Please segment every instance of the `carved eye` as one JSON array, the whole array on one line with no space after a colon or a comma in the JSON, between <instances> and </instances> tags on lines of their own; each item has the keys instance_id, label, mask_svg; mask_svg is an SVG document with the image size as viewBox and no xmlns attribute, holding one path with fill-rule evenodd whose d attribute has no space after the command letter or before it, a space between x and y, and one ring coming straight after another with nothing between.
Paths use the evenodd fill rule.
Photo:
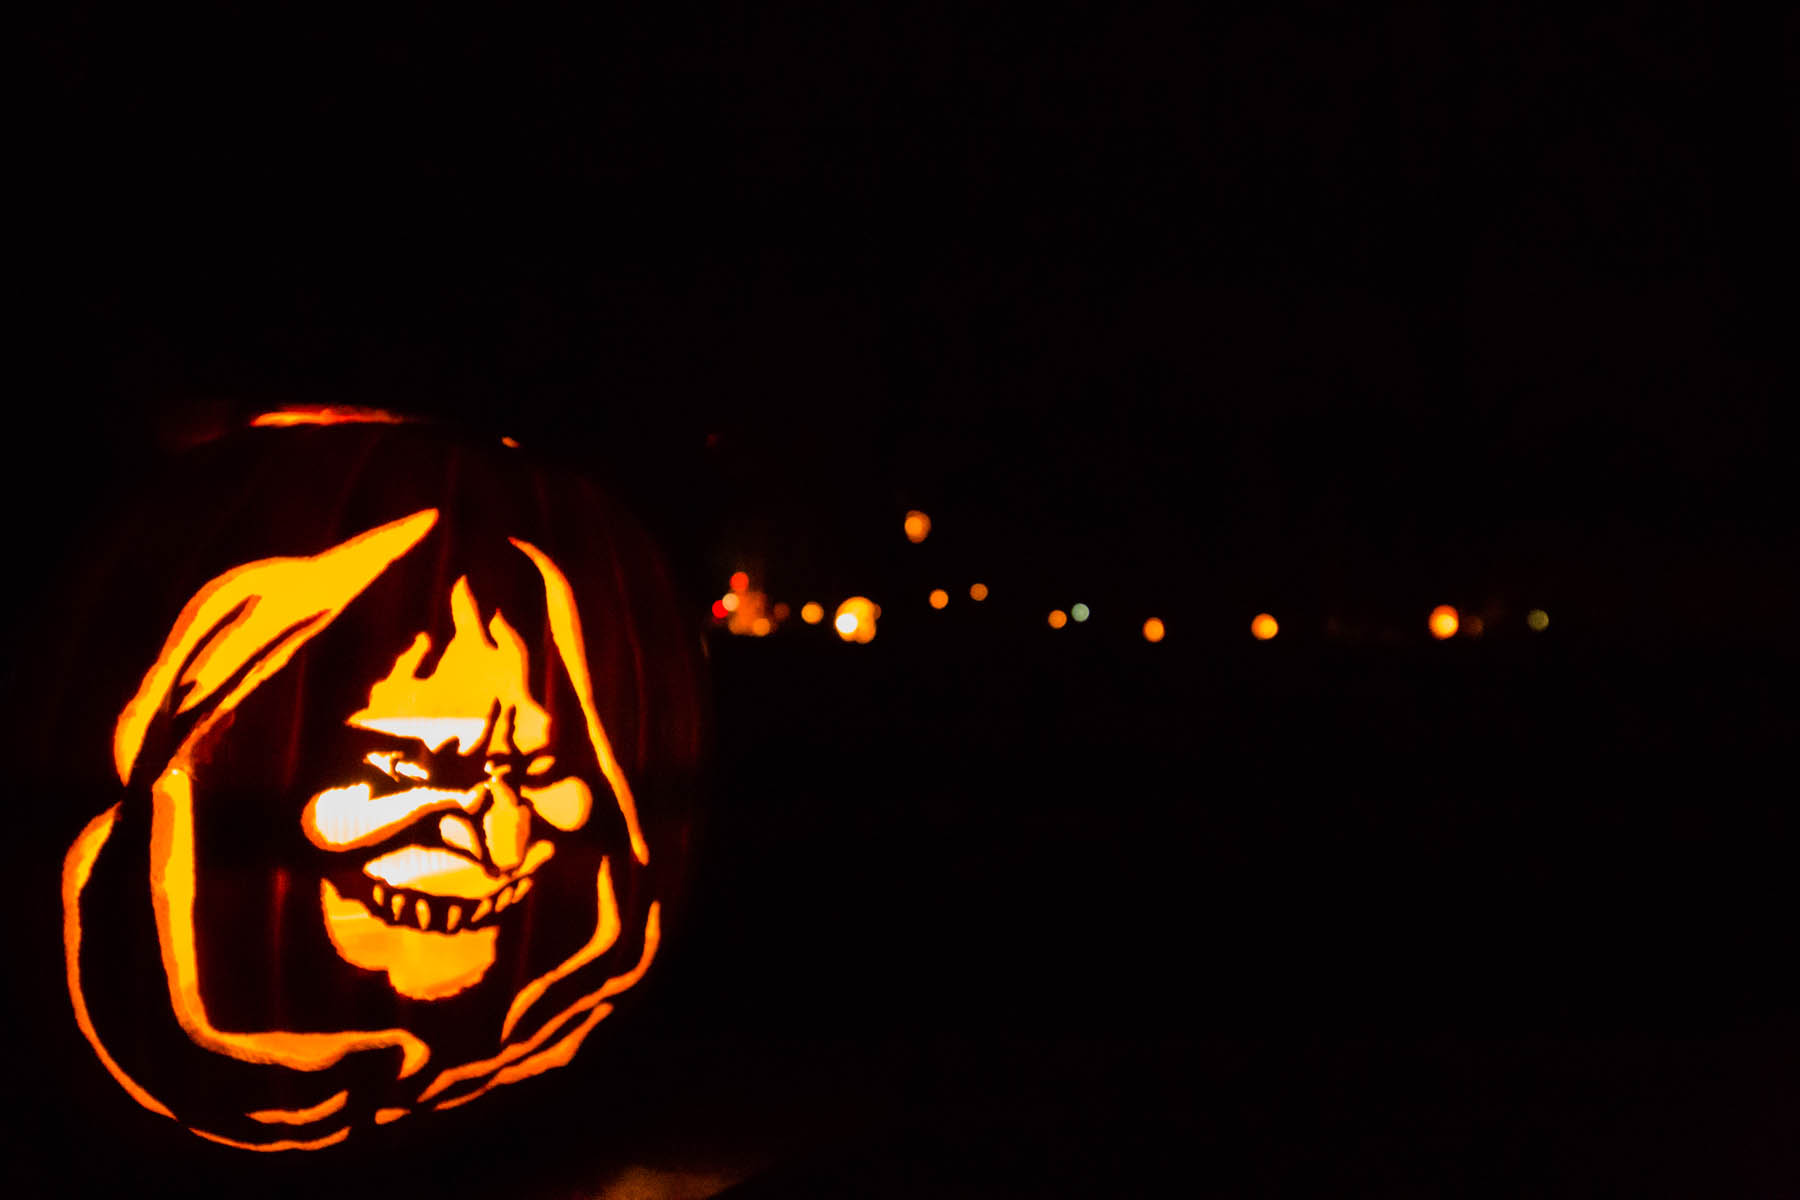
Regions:
<instances>
[{"instance_id":1,"label":"carved eye","mask_svg":"<svg viewBox=\"0 0 1800 1200\"><path fill-rule=\"evenodd\" d=\"M365 760L390 778L423 781L429 779L429 773L426 768L418 764L402 760L398 752L371 752L365 756Z\"/></svg>"},{"instance_id":2,"label":"carved eye","mask_svg":"<svg viewBox=\"0 0 1800 1200\"><path fill-rule=\"evenodd\" d=\"M527 775L534 778L541 777L549 773L555 765L555 758L550 755L541 755L531 761L527 768Z\"/></svg>"}]
</instances>

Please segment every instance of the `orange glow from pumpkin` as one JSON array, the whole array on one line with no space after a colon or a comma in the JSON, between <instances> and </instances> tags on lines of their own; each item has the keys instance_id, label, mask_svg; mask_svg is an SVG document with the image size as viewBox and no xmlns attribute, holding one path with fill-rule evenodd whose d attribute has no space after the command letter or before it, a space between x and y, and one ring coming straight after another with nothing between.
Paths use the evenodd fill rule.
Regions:
<instances>
[{"instance_id":1,"label":"orange glow from pumpkin","mask_svg":"<svg viewBox=\"0 0 1800 1200\"><path fill-rule=\"evenodd\" d=\"M64 910L64 934L67 981L78 1027L93 1048L102 1065L131 1097L148 1110L173 1120L174 1114L124 1071L106 1049L92 1021L81 984L80 957L82 934L79 899L89 880L95 860L109 837L122 806L115 804L90 822L78 836L65 857L62 891Z\"/></svg>"},{"instance_id":2,"label":"orange glow from pumpkin","mask_svg":"<svg viewBox=\"0 0 1800 1200\"><path fill-rule=\"evenodd\" d=\"M1163 640L1166 632L1164 623L1160 618L1153 617L1146 620L1142 628L1143 637L1149 642L1158 643Z\"/></svg>"},{"instance_id":3,"label":"orange glow from pumpkin","mask_svg":"<svg viewBox=\"0 0 1800 1200\"><path fill-rule=\"evenodd\" d=\"M906 514L903 527L907 539L915 544L922 543L929 535L931 528L931 520L927 514L919 510L911 510Z\"/></svg>"},{"instance_id":4,"label":"orange glow from pumpkin","mask_svg":"<svg viewBox=\"0 0 1800 1200\"><path fill-rule=\"evenodd\" d=\"M969 594L972 600L979 602L985 600L989 594L989 588L983 583L977 582L972 584L969 590Z\"/></svg>"},{"instance_id":5,"label":"orange glow from pumpkin","mask_svg":"<svg viewBox=\"0 0 1800 1200\"><path fill-rule=\"evenodd\" d=\"M1253 637L1258 640L1265 641L1273 639L1279 631L1279 625L1275 618L1267 613L1260 613L1253 620L1250 627Z\"/></svg>"},{"instance_id":6,"label":"orange glow from pumpkin","mask_svg":"<svg viewBox=\"0 0 1800 1200\"><path fill-rule=\"evenodd\" d=\"M437 1110L452 1108L496 1087L535 1075L556 1066L565 1065L592 1027L611 1012L611 1006L602 1001L633 986L647 970L660 942L660 902L653 902L649 908L642 955L636 967L606 982L600 989L566 1007L525 1041L508 1046L492 1058L445 1070L420 1094L419 1103L425 1103L457 1083L469 1081L493 1072L492 1079L474 1091L436 1104ZM548 1051L536 1052L570 1019L581 1012L590 1012L588 1019L557 1041Z\"/></svg>"},{"instance_id":7,"label":"orange glow from pumpkin","mask_svg":"<svg viewBox=\"0 0 1800 1200\"><path fill-rule=\"evenodd\" d=\"M1456 635L1461 624L1458 612L1453 606L1441 605L1432 610L1428 620L1428 626L1433 637L1439 640L1446 640Z\"/></svg>"},{"instance_id":8,"label":"orange glow from pumpkin","mask_svg":"<svg viewBox=\"0 0 1800 1200\"><path fill-rule=\"evenodd\" d=\"M347 1139L351 1129L346 1126L327 1136L311 1140L287 1139L266 1143L254 1143L230 1138L198 1128L190 1128L190 1132L204 1139L234 1148L262 1152L275 1152L289 1150L316 1150L340 1143Z\"/></svg>"},{"instance_id":9,"label":"orange glow from pumpkin","mask_svg":"<svg viewBox=\"0 0 1800 1200\"><path fill-rule=\"evenodd\" d=\"M454 738L458 755L466 756L482 748L488 754L535 754L548 743L550 715L532 696L527 676L529 653L523 640L498 610L485 630L466 576L455 582L450 596L455 632L430 676L421 680L416 671L432 648L430 636L421 632L393 664L387 676L373 685L367 706L347 720L352 727L420 741L428 752L439 753ZM502 707L499 721L491 717L488 710L497 701Z\"/></svg>"},{"instance_id":10,"label":"orange glow from pumpkin","mask_svg":"<svg viewBox=\"0 0 1800 1200\"><path fill-rule=\"evenodd\" d=\"M599 766L617 801L636 860L646 866L649 860L648 849L643 837L632 793L599 718L582 631L572 587L558 566L536 547L515 537L507 540L533 561L546 585L552 640L575 689L590 741L597 754Z\"/></svg>"},{"instance_id":11,"label":"orange glow from pumpkin","mask_svg":"<svg viewBox=\"0 0 1800 1200\"><path fill-rule=\"evenodd\" d=\"M382 572L425 537L437 521L438 511L430 508L369 531L314 557L266 559L235 568L214 579L190 600L177 619L161 654L120 716L114 735L114 760L122 784L129 780L130 767L162 702L184 684L188 688L174 712L187 712L235 681L235 687L218 703L228 711L293 657L305 641L327 625ZM247 659L256 665L239 679L236 672Z\"/></svg>"},{"instance_id":12,"label":"orange glow from pumpkin","mask_svg":"<svg viewBox=\"0 0 1800 1200\"><path fill-rule=\"evenodd\" d=\"M466 578L459 578L448 596L455 630L428 677L416 676L431 639L421 631L346 723L409 744L364 757L398 787L378 796L367 782L324 789L303 810L300 829L319 848L339 852L389 844L401 830L415 827L432 840L391 850L363 864L368 891L348 896L321 878L319 914L330 943L353 966L386 973L397 994L432 1001L474 986L489 974L500 929L485 919L524 902L556 843L534 829L573 831L587 822L594 794L580 776L552 774L559 735L531 691L530 649L498 610L484 626ZM214 886L197 870L193 762L252 690L281 668L389 566L431 532L439 514L426 510L369 531L311 558L263 560L232 569L207 584L189 601L114 730L113 758L120 781L129 783L153 719L209 704L149 788L149 894L171 1015L195 1047L240 1061L302 1073L326 1071L353 1055L397 1048L395 1081L411 1079L433 1058L433 1048L407 1028L307 1031L218 1029L203 997L195 911L200 890ZM601 727L573 593L559 567L533 545L511 538L543 577L550 645L563 664L599 769L616 802L635 860L649 861L630 789ZM174 1114L117 1066L89 1015L80 973L83 892L121 809L116 804L86 827L66 856L63 882L65 955L76 1023L109 1073L144 1107L167 1117ZM526 1042L502 1047L504 1064L474 1094L564 1064L608 1007L598 1001L631 986L647 967L659 941L658 907L650 904L639 964L544 1023ZM609 858L599 868L598 924L586 947L513 995L502 1041L554 982L585 965L617 941L620 921L611 890ZM189 1125L191 1132L214 1142L254 1150L312 1149L341 1142L351 1132L348 1125L286 1138L231 1137ZM346 1092L307 1107L254 1109L241 1116L262 1124L297 1126L326 1122L346 1109ZM434 754L486 759L485 778L471 788L432 786ZM600 1009L542 1053L535 1053L574 1013ZM411 1110L383 1107L376 1119L384 1124Z\"/></svg>"},{"instance_id":13,"label":"orange glow from pumpkin","mask_svg":"<svg viewBox=\"0 0 1800 1200\"><path fill-rule=\"evenodd\" d=\"M382 410L350 406L297 406L260 414L250 421L252 427L284 427L350 424L400 424L408 422L408 418Z\"/></svg>"},{"instance_id":14,"label":"orange glow from pumpkin","mask_svg":"<svg viewBox=\"0 0 1800 1200\"><path fill-rule=\"evenodd\" d=\"M949 601L948 593L943 589L933 589L929 595L929 603L932 608L940 610L946 608Z\"/></svg>"},{"instance_id":15,"label":"orange glow from pumpkin","mask_svg":"<svg viewBox=\"0 0 1800 1200\"><path fill-rule=\"evenodd\" d=\"M153 786L151 892L173 1013L188 1038L205 1049L247 1062L272 1062L302 1071L315 1071L334 1065L352 1052L396 1045L404 1050L400 1079L416 1073L431 1056L426 1043L404 1029L323 1033L272 1030L246 1033L221 1031L212 1024L201 995L194 915L197 887L191 774L183 764L195 738L191 736L176 761Z\"/></svg>"},{"instance_id":16,"label":"orange glow from pumpkin","mask_svg":"<svg viewBox=\"0 0 1800 1200\"><path fill-rule=\"evenodd\" d=\"M806 624L813 625L819 624L823 619L824 611L822 606L815 602L805 602L801 609L801 618Z\"/></svg>"},{"instance_id":17,"label":"orange glow from pumpkin","mask_svg":"<svg viewBox=\"0 0 1800 1200\"><path fill-rule=\"evenodd\" d=\"M1051 629L1061 629L1067 624L1068 616L1063 610L1055 609L1050 612L1048 616L1048 623Z\"/></svg>"},{"instance_id":18,"label":"orange glow from pumpkin","mask_svg":"<svg viewBox=\"0 0 1800 1200\"><path fill-rule=\"evenodd\" d=\"M269 1110L253 1111L246 1114L253 1120L264 1123L275 1123L295 1125L309 1124L342 1110L350 1097L347 1090L341 1090L330 1098L310 1108L295 1110Z\"/></svg>"},{"instance_id":19,"label":"orange glow from pumpkin","mask_svg":"<svg viewBox=\"0 0 1800 1200\"><path fill-rule=\"evenodd\" d=\"M603 858L596 882L599 918L594 934L582 948L557 967L523 987L510 1005L502 1029L502 1038L508 1037L526 1011L555 983L573 973L609 950L616 941L621 928L615 893L611 882L610 861Z\"/></svg>"}]
</instances>

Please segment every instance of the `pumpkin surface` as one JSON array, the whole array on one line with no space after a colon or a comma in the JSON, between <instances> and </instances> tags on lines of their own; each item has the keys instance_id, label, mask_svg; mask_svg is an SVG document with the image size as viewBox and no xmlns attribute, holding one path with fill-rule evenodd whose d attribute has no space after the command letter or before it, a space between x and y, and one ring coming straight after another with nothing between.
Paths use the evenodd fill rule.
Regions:
<instances>
[{"instance_id":1,"label":"pumpkin surface","mask_svg":"<svg viewBox=\"0 0 1800 1200\"><path fill-rule=\"evenodd\" d=\"M59 679L70 793L86 805L62 866L64 961L73 1016L99 1064L136 1103L213 1141L257 1150L322 1149L367 1128L469 1103L495 1089L564 1065L654 964L688 832L686 811L702 752L701 644L648 537L586 481L535 463L517 448L417 423L305 421L242 431L186 453L125 521L70 617L88 666Z\"/></svg>"}]
</instances>

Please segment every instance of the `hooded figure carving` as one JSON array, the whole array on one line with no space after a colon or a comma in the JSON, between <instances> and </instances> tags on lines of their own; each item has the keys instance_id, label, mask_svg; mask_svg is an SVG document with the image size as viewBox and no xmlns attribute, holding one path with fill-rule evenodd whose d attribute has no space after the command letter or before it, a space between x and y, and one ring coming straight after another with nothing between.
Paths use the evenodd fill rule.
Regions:
<instances>
[{"instance_id":1,"label":"hooded figure carving","mask_svg":"<svg viewBox=\"0 0 1800 1200\"><path fill-rule=\"evenodd\" d=\"M63 881L66 966L78 1024L109 1073L141 1104L213 1140L254 1149L312 1149L344 1140L355 1126L460 1105L497 1087L567 1063L610 1005L647 970L659 940L659 910L640 881L650 859L630 787L600 719L576 595L558 564L531 542L509 537L453 545L433 508L377 526L313 555L252 561L218 575L189 600L115 727L112 757L127 796L91 821L67 852ZM146 888L165 990L120 1000L133 929L140 930ZM159 1003L165 994L170 1018L155 1036L108 1041L124 1007ZM129 1064L197 1048L206 1069L143 1084ZM244 964L273 961L265 978Z\"/></svg>"}]
</instances>

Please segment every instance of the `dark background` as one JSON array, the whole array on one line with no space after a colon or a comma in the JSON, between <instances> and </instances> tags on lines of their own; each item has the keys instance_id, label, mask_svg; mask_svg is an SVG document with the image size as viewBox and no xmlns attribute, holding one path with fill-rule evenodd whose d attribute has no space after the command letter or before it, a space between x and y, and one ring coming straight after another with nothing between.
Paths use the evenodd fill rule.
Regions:
<instances>
[{"instance_id":1,"label":"dark background","mask_svg":"<svg viewBox=\"0 0 1800 1200\"><path fill-rule=\"evenodd\" d=\"M877 641L857 647L796 623L763 640L713 632L715 784L684 929L596 1058L570 1069L582 1107L537 1128L525 1098L454 1127L459 1153L403 1144L380 1187L595 1195L628 1163L650 1193L741 1180L742 1195L1227 1194L1792 1194L1797 1073L1793 940L1796 552L1792 511L1793 32L1694 5L1653 18L1422 6L1270 11L592 9L584 18L127 16L76 6L33 28L34 85L12 156L23 357L8 494L17 564L67 562L101 500L158 456L282 403L375 405L473 424L592 471L654 530L693 601L697 629L734 568L790 603L865 593L884 605ZM62 1179L41 1151L28 1191L250 1166L141 1148ZM1439 602L1488 617L1484 638L1432 644L1423 618ZM292 1179L358 1195L373 1179L311 1161ZM1043 614L1079 599L1094 619L1052 634ZM921 547L899 534L909 507L936 522ZM1260 609L1283 621L1266 646L1245 633ZM58 1109L37 1148L79 1140ZM1170 624L1160 647L1135 632L1153 612Z\"/></svg>"}]
</instances>

